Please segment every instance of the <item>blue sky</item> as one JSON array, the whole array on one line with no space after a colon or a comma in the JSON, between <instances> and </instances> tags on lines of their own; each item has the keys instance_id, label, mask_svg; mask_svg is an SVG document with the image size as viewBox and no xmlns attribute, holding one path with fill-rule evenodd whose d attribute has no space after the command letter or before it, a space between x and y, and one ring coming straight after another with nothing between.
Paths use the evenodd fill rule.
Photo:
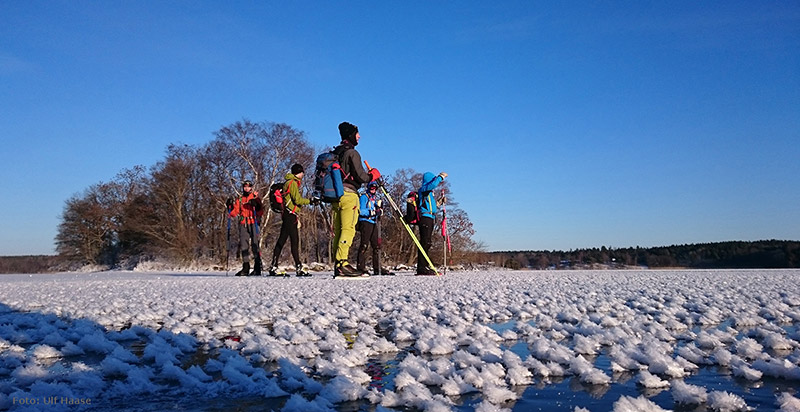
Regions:
<instances>
[{"instance_id":1,"label":"blue sky","mask_svg":"<svg viewBox=\"0 0 800 412\"><path fill-rule=\"evenodd\" d=\"M491 250L653 246L733 240L800 239L800 5L797 1L555 2L513 1L494 2L128 1L13 1L0 1L0 133L4 155L0 165L3 199L0 203L0 255L49 254L66 199L135 165L151 166L162 159L169 143L205 144L220 127L241 120L284 122L306 132L310 141L319 147L338 143L337 123L348 120L361 128L360 154L386 174L400 168L449 173L454 196L471 217L479 239Z\"/></svg>"}]
</instances>

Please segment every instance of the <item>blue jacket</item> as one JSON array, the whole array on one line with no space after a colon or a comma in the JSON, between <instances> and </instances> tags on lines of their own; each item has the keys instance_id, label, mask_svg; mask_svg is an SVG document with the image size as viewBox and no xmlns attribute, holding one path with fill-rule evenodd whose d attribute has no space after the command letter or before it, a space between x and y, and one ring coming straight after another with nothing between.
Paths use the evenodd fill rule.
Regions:
<instances>
[{"instance_id":1,"label":"blue jacket","mask_svg":"<svg viewBox=\"0 0 800 412\"><path fill-rule=\"evenodd\" d=\"M364 221L375 224L375 219L378 214L378 211L376 205L377 197L371 196L368 191L367 193L360 194L359 221Z\"/></svg>"},{"instance_id":2,"label":"blue jacket","mask_svg":"<svg viewBox=\"0 0 800 412\"><path fill-rule=\"evenodd\" d=\"M419 203L420 217L424 217L435 218L438 209L437 208L436 200L433 194L433 190L443 181L443 178L430 172L425 172L422 181L423 182L418 191L419 199Z\"/></svg>"}]
</instances>

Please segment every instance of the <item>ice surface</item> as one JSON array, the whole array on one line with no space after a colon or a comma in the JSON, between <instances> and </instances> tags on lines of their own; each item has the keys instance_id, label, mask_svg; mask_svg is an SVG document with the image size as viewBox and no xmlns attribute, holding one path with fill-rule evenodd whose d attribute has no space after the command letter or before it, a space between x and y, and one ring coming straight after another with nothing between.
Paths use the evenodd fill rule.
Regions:
<instances>
[{"instance_id":1,"label":"ice surface","mask_svg":"<svg viewBox=\"0 0 800 412\"><path fill-rule=\"evenodd\" d=\"M800 412L800 399L797 398L788 393L782 393L777 399L777 403L780 407L779 411L784 412Z\"/></svg>"},{"instance_id":2,"label":"ice surface","mask_svg":"<svg viewBox=\"0 0 800 412\"><path fill-rule=\"evenodd\" d=\"M524 399L525 388L568 379L599 397L614 396L605 404L617 411L671 409L678 405L703 405L716 410L747 410L749 392L714 391L688 382L702 370L720 368L739 380L758 384L766 379L782 379L791 387L800 387L800 292L799 271L515 271L453 272L443 277L383 276L358 282L338 282L321 273L307 279L235 278L217 274L114 272L0 277L0 408L15 408L14 399L56 396L93 399L93 405L116 405L170 399L279 399L275 405L286 410L334 411L344 403L361 402L382 410L409 408L423 410L507 410ZM651 398L619 395L607 388L625 384L625 374L642 393L672 394ZM797 410L797 398L788 392L770 400L770 409ZM571 411L587 405L570 405Z\"/></svg>"}]
</instances>

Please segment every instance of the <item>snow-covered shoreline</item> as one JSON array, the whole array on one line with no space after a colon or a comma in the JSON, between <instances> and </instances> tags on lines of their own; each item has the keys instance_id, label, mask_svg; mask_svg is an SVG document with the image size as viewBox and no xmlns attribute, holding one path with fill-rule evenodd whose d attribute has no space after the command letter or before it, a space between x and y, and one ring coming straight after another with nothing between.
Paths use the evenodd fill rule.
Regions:
<instances>
[{"instance_id":1,"label":"snow-covered shoreline","mask_svg":"<svg viewBox=\"0 0 800 412\"><path fill-rule=\"evenodd\" d=\"M332 280L329 274L317 273L311 278L235 278L218 272L190 273L99 272L0 276L0 408L38 408L20 402L52 399L91 400L91 405L56 403L47 407L112 409L123 405L147 407L147 398L259 399L286 410L334 410L354 402L385 408L415 408L429 410L496 410L524 402L520 388L564 377L592 386L622 384L614 379L615 373L634 373L637 387L669 392L669 400L655 402L643 396L617 396L611 400L617 410L699 404L731 411L748 404L746 391L731 393L690 384L698 369L711 366L728 368L736 378L754 382L775 378L800 388L800 270L623 271L517 271L452 273L442 277L389 276L360 280ZM772 401L768 407L792 406L799 394L789 391ZM375 358L392 367L388 375L374 374Z\"/></svg>"}]
</instances>

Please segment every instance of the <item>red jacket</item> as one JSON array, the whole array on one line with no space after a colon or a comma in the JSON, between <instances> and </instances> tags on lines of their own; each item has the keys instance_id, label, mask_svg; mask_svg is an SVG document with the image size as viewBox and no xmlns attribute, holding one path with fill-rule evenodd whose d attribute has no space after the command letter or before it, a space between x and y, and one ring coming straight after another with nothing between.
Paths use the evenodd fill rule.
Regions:
<instances>
[{"instance_id":1,"label":"red jacket","mask_svg":"<svg viewBox=\"0 0 800 412\"><path fill-rule=\"evenodd\" d=\"M264 212L263 203L257 192L253 191L248 195L244 195L237 198L234 202L233 207L230 213L230 217L238 217L239 222L244 225L254 224L254 216L260 219ZM256 206L255 210L249 202L254 199L256 200Z\"/></svg>"}]
</instances>

